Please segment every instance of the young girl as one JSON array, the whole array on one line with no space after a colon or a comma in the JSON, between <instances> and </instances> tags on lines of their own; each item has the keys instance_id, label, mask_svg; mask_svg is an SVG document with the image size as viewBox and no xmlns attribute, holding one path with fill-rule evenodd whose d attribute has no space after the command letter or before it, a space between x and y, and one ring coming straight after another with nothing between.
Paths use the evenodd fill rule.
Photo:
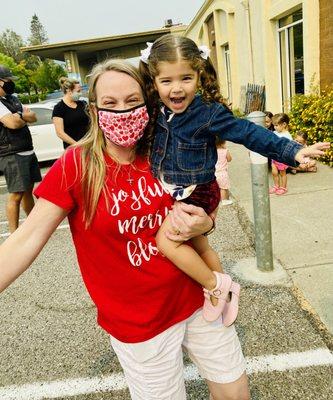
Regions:
<instances>
[{"instance_id":1,"label":"young girl","mask_svg":"<svg viewBox=\"0 0 333 400\"><path fill-rule=\"evenodd\" d=\"M273 113L269 111L266 111L264 112L266 116L265 119L265 125L268 130L274 131L274 126L272 121L273 115Z\"/></svg>"},{"instance_id":2,"label":"young girl","mask_svg":"<svg viewBox=\"0 0 333 400\"><path fill-rule=\"evenodd\" d=\"M316 160L312 160L308 162L310 163L303 164L297 167L291 168L291 171L294 175L298 172L317 172ZM294 140L304 146L307 146L307 142L308 136L306 132L298 131Z\"/></svg>"},{"instance_id":3,"label":"young girl","mask_svg":"<svg viewBox=\"0 0 333 400\"><path fill-rule=\"evenodd\" d=\"M218 139L216 141L218 159L216 165L216 170L215 175L220 189L221 203L223 205L229 205L233 203L233 201L229 199L229 195L230 183L228 172L228 164L232 159L231 155L229 151L226 147L226 141Z\"/></svg>"},{"instance_id":4,"label":"young girl","mask_svg":"<svg viewBox=\"0 0 333 400\"><path fill-rule=\"evenodd\" d=\"M213 67L209 58L209 50L205 46L200 48L189 38L168 34L158 39L142 51L140 69L144 79L149 102L155 104L153 115L156 116L155 138L151 155L151 166L154 176L159 178L167 191L176 199L204 208L206 212L214 217L214 213L219 204L220 196L219 188L215 178L215 166L217 159L215 137L245 145L251 150L292 165L298 164L295 160L303 162L304 154L311 154L311 148L300 150L303 146L284 138L280 138L261 127L242 119L236 119L223 103ZM205 300L203 310L205 320L212 321L220 316L225 307L228 294L232 292L231 301L227 304L228 318L224 313L223 318L224 325L230 323L237 313L237 297L230 276L221 273L221 266L217 255L209 246L207 238L202 235L192 240L193 248L183 243L170 240L165 235L173 229L168 215L159 230L156 239L159 250L177 266L204 287ZM201 95L196 94L200 88Z\"/></svg>"},{"instance_id":5,"label":"young girl","mask_svg":"<svg viewBox=\"0 0 333 400\"><path fill-rule=\"evenodd\" d=\"M280 162L272 158L272 173L274 184L274 186L269 189L269 193L271 194L284 195L287 191L287 176L286 171L289 166L284 163ZM275 129L274 133L279 137L288 138L286 139L292 140L292 137L288 130L289 118L287 114L283 113L279 113L274 115L272 119L273 124Z\"/></svg>"}]
</instances>

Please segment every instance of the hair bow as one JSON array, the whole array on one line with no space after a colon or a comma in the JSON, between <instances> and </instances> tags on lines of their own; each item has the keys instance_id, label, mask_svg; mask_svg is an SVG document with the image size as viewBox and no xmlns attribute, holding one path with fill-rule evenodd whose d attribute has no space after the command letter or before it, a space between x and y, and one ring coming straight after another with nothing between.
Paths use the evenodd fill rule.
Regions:
<instances>
[{"instance_id":1,"label":"hair bow","mask_svg":"<svg viewBox=\"0 0 333 400\"><path fill-rule=\"evenodd\" d=\"M198 48L200 52L200 54L203 59L207 60L210 54L211 50L205 45L200 45L202 46L198 46Z\"/></svg>"},{"instance_id":2,"label":"hair bow","mask_svg":"<svg viewBox=\"0 0 333 400\"><path fill-rule=\"evenodd\" d=\"M146 64L148 64L148 60L151 52L151 47L152 49L153 43L151 42L146 42L147 46L144 50L141 50L141 53L140 60Z\"/></svg>"}]
</instances>

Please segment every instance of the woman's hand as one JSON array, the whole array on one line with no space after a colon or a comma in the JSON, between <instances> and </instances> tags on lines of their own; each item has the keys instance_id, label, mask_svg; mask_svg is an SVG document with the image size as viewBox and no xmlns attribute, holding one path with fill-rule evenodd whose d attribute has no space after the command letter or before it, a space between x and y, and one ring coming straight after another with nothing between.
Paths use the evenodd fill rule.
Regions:
<instances>
[{"instance_id":1,"label":"woman's hand","mask_svg":"<svg viewBox=\"0 0 333 400\"><path fill-rule=\"evenodd\" d=\"M307 147L303 148L296 153L295 160L299 162L300 164L304 164L309 163L310 159L310 157L315 157L315 158L325 154L325 150L329 149L331 145L331 143L327 142L319 142L315 144Z\"/></svg>"},{"instance_id":2,"label":"woman's hand","mask_svg":"<svg viewBox=\"0 0 333 400\"><path fill-rule=\"evenodd\" d=\"M212 218L208 216L202 208L191 205L181 202L175 202L172 209L169 213L173 230L166 233L166 235L170 240L177 241L185 241L209 231L212 227L213 223Z\"/></svg>"}]
</instances>

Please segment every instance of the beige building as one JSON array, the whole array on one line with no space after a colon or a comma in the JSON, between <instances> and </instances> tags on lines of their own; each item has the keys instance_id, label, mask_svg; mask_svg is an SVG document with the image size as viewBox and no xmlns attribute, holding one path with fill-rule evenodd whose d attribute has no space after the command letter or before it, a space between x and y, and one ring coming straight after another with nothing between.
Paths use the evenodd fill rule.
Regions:
<instances>
[{"instance_id":1,"label":"beige building","mask_svg":"<svg viewBox=\"0 0 333 400\"><path fill-rule=\"evenodd\" d=\"M195 17L188 26L184 34L200 44L206 44L212 49L211 56L217 70L223 94L232 103L234 108L244 107L244 88L250 83L266 86L266 108L274 113L288 108L290 97L297 93L308 93L313 85L332 85L333 81L333 21L332 0L326 0L224 0L206 0Z\"/></svg>"}]
</instances>

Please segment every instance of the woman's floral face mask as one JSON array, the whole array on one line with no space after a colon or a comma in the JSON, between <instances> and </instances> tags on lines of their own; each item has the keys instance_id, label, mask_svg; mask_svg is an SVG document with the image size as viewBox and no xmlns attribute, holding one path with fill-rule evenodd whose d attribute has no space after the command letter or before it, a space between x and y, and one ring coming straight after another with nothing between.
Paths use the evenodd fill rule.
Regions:
<instances>
[{"instance_id":1,"label":"woman's floral face mask","mask_svg":"<svg viewBox=\"0 0 333 400\"><path fill-rule=\"evenodd\" d=\"M149 116L145 105L140 105L128 110L113 110L101 108L97 108L98 118L98 123L100 128L103 132L106 139L122 147L130 147L136 144L138 140L142 137L149 120Z\"/></svg>"}]
</instances>

